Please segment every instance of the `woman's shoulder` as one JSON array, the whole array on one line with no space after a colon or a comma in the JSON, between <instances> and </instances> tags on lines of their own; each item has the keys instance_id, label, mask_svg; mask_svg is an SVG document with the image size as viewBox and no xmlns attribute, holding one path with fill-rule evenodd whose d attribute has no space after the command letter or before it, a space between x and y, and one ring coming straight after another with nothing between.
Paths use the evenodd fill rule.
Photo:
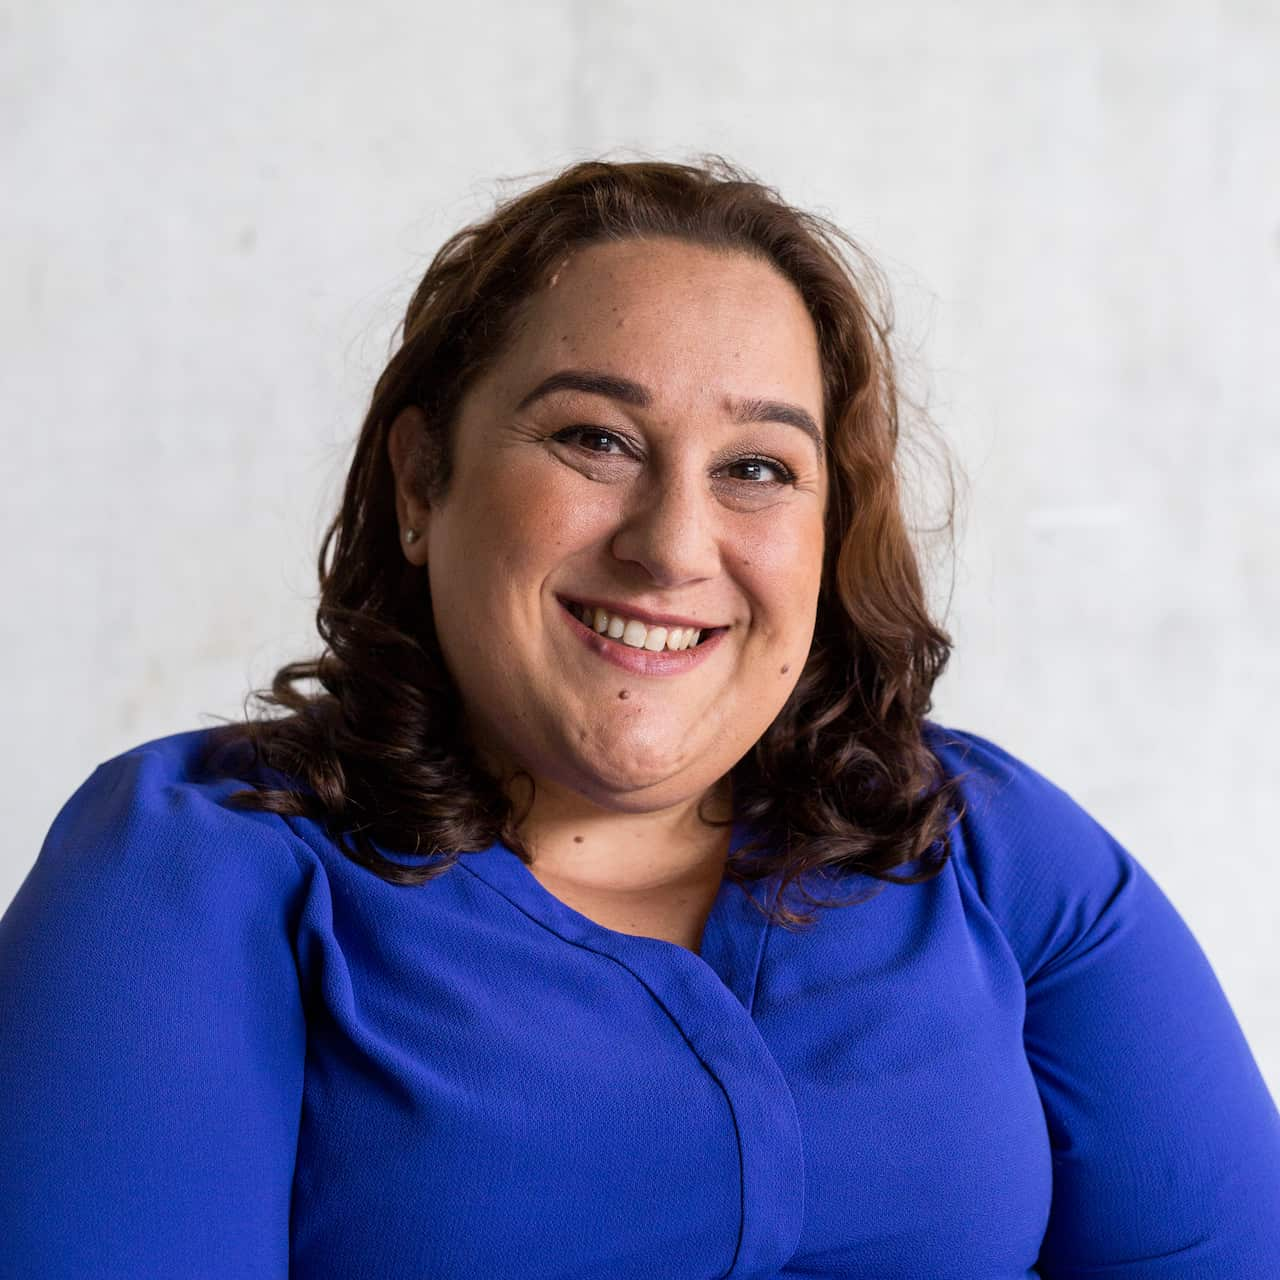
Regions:
<instances>
[{"instance_id":1,"label":"woman's shoulder","mask_svg":"<svg viewBox=\"0 0 1280 1280\"><path fill-rule=\"evenodd\" d=\"M1060 790L1027 761L1004 746L974 731L925 719L923 726L924 740L950 775L965 775L972 783L971 792L985 794L1004 790L1011 786L1018 788L1044 789L1062 794Z\"/></svg>"},{"instance_id":2,"label":"woman's shoulder","mask_svg":"<svg viewBox=\"0 0 1280 1280\"><path fill-rule=\"evenodd\" d=\"M1135 858L1069 791L1005 746L973 732L926 721L925 739L947 775L957 781L964 808L952 831L952 857L958 869L969 877L1011 944L1028 976L1060 957L1110 911L1124 908L1133 886L1151 879Z\"/></svg>"},{"instance_id":3,"label":"woman's shoulder","mask_svg":"<svg viewBox=\"0 0 1280 1280\"><path fill-rule=\"evenodd\" d=\"M980 829L990 837L1028 836L1051 840L1064 834L1075 839L1082 831L1097 829L1098 823L1063 786L1053 781L1022 756L976 732L925 721L924 739L948 776L957 781L966 803L967 828L972 832Z\"/></svg>"},{"instance_id":4,"label":"woman's shoulder","mask_svg":"<svg viewBox=\"0 0 1280 1280\"><path fill-rule=\"evenodd\" d=\"M41 874L128 879L159 875L169 882L211 880L247 892L252 879L267 882L273 890L304 875L314 855L279 815L237 808L232 795L264 780L240 745L223 741L213 728L196 728L146 740L101 761L75 789L54 818L36 861Z\"/></svg>"}]
</instances>

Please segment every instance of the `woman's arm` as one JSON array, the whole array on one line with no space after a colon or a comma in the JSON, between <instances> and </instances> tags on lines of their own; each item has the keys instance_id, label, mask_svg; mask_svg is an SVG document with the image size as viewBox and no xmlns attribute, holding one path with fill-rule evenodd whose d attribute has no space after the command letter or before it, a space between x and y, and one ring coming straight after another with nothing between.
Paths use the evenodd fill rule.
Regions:
<instances>
[{"instance_id":1,"label":"woman's arm","mask_svg":"<svg viewBox=\"0 0 1280 1280\"><path fill-rule=\"evenodd\" d=\"M1212 968L1186 924L1144 868L1067 794L993 743L967 734L969 746L954 764L975 771L974 808L964 825L967 853L984 897L1017 955L1026 987L1025 1048L1044 1108L1052 1149L1054 1195L1038 1268L1048 1280L1249 1280L1280 1274L1280 1116Z\"/></svg>"},{"instance_id":2,"label":"woman's arm","mask_svg":"<svg viewBox=\"0 0 1280 1280\"><path fill-rule=\"evenodd\" d=\"M1026 1047L1046 1112L1053 1150L1054 1188L1052 1211L1041 1258L1042 1273L1053 1280L1165 1277L1245 1280L1280 1273L1280 1119L1232 1010L1206 958L1188 928L1144 869L1112 842L1114 888L1101 911L1027 981Z\"/></svg>"},{"instance_id":3,"label":"woman's arm","mask_svg":"<svg viewBox=\"0 0 1280 1280\"><path fill-rule=\"evenodd\" d=\"M169 756L142 748L101 765L59 813L34 865L0 924L0 1277L284 1277L288 1274L290 1196L300 1112L305 1028L290 923L305 877L286 837L267 824L224 809L211 789L173 781Z\"/></svg>"}]
</instances>

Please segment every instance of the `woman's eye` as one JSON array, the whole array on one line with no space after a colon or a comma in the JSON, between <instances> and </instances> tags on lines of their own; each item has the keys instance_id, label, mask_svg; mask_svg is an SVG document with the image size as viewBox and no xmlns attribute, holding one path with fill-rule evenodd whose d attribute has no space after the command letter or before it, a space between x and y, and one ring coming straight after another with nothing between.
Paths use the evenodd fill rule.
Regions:
<instances>
[{"instance_id":1,"label":"woman's eye","mask_svg":"<svg viewBox=\"0 0 1280 1280\"><path fill-rule=\"evenodd\" d=\"M749 457L736 460L729 466L749 469L755 473L748 478L754 483L765 484L789 484L794 482L794 476L787 467L776 461L761 457ZM773 472L773 478L769 479L767 475L761 478L760 471Z\"/></svg>"},{"instance_id":2,"label":"woman's eye","mask_svg":"<svg viewBox=\"0 0 1280 1280\"><path fill-rule=\"evenodd\" d=\"M603 429L586 426L577 426L564 429L556 433L552 438L559 441L573 442L574 437L583 443L588 453L605 454L606 450L593 446L601 441L612 442L622 446L622 440L615 434Z\"/></svg>"}]
</instances>

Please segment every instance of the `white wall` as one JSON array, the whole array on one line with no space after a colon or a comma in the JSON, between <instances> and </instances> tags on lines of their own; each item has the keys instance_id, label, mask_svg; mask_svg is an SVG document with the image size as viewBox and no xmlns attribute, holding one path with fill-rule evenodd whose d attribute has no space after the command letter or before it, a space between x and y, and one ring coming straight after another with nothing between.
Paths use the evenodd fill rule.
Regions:
<instances>
[{"instance_id":1,"label":"white wall","mask_svg":"<svg viewBox=\"0 0 1280 1280\"><path fill-rule=\"evenodd\" d=\"M1271 1086L1280 1095L1275 809L1280 774L1271 724L1280 708L1277 501L1280 497L1280 148L1280 9L1266 1L1061 3L708 4L566 0L533 6L488 6L285 3L25 3L0 10L0 124L5 194L0 206L2 419L0 690L8 719L0 750L8 832L0 904L16 892L58 807L97 762L142 740L237 713L245 689L311 648L315 556L360 417L403 304L439 240L488 204L498 178L537 173L619 146L670 157L718 149L853 232L886 264L932 408L970 479L949 623L959 649L937 692L935 718L989 735L1066 787L1139 857L1184 914L1214 964Z\"/></svg>"}]
</instances>

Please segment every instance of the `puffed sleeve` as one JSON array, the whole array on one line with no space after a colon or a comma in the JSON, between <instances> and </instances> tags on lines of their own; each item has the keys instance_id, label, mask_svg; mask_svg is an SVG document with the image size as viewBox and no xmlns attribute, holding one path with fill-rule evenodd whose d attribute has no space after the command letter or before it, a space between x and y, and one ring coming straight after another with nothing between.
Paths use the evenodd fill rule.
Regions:
<instances>
[{"instance_id":1,"label":"puffed sleeve","mask_svg":"<svg viewBox=\"0 0 1280 1280\"><path fill-rule=\"evenodd\" d=\"M277 819L234 812L220 803L217 791L176 779L168 751L140 748L100 766L59 812L33 866L0 924L0 1277L176 1279L288 1276L291 1189L299 1123L306 1034L291 931L306 872Z\"/></svg>"},{"instance_id":2,"label":"puffed sleeve","mask_svg":"<svg viewBox=\"0 0 1280 1280\"><path fill-rule=\"evenodd\" d=\"M1211 965L1185 923L1146 870L1066 793L995 744L965 733L946 749L956 770L970 775L964 784L972 806L962 825L966 861L1016 955L1026 984L1025 1049L1042 1101L1051 1144L1053 1179L1051 1211L1038 1266L1046 1280L1253 1280L1280 1275L1280 1116ZM1205 875L1215 875L1211 856L1206 856Z\"/></svg>"}]
</instances>

